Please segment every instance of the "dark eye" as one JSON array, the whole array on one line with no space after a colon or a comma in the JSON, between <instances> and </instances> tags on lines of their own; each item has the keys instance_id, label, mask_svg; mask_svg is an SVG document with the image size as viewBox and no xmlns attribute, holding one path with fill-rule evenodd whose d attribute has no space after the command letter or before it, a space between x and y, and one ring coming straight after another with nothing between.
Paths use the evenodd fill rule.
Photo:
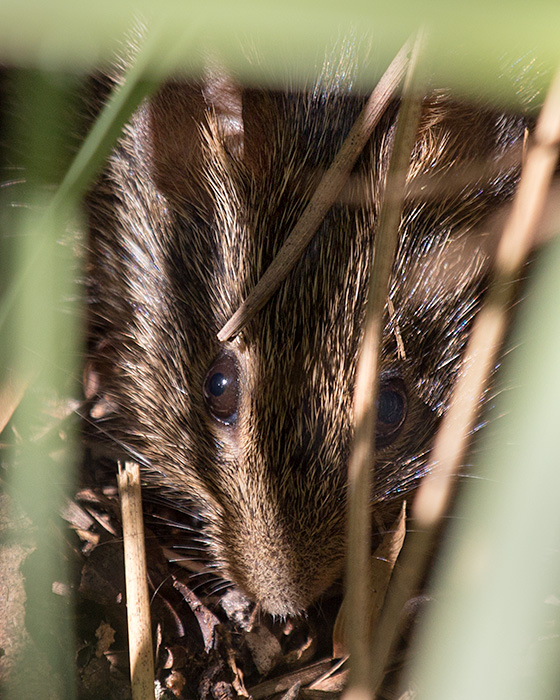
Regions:
<instances>
[{"instance_id":1,"label":"dark eye","mask_svg":"<svg viewBox=\"0 0 560 700\"><path fill-rule=\"evenodd\" d=\"M408 402L404 382L398 378L391 378L380 382L379 392L377 404L377 447L384 447L397 437L403 425L407 415Z\"/></svg>"},{"instance_id":2,"label":"dark eye","mask_svg":"<svg viewBox=\"0 0 560 700\"><path fill-rule=\"evenodd\" d=\"M203 387L203 394L209 413L216 419L228 425L233 424L237 418L239 395L239 370L237 362L232 355L223 353L216 359L210 368L206 376Z\"/></svg>"}]
</instances>

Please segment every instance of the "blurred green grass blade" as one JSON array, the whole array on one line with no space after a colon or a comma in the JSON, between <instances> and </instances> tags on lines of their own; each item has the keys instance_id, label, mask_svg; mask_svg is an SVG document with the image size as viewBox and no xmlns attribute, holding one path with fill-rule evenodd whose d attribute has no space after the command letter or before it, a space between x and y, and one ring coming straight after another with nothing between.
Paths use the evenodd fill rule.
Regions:
<instances>
[{"instance_id":1,"label":"blurred green grass blade","mask_svg":"<svg viewBox=\"0 0 560 700\"><path fill-rule=\"evenodd\" d=\"M82 195L108 156L123 127L137 108L142 100L156 90L162 78L176 67L178 60L177 54L182 46L189 43L196 29L192 24L189 32L185 32L180 42L167 43L160 22L157 27L142 37L142 46L136 50L130 66L99 115L68 170L49 208L58 208L59 203L71 198L76 199Z\"/></svg>"},{"instance_id":2,"label":"blurred green grass blade","mask_svg":"<svg viewBox=\"0 0 560 700\"><path fill-rule=\"evenodd\" d=\"M50 202L44 203L44 224L48 229L59 216L62 210L77 206L80 198L108 155L124 125L141 101L157 87L159 76L152 69L149 79L146 74L147 67L152 65L155 47L161 47L161 38L154 33L147 38L144 48L139 50L136 59L103 109L77 153ZM0 331L4 326L7 319L28 280L33 277L35 268L42 256L42 241L38 240L34 251L30 251L29 256L22 264L17 275L4 293L0 310ZM165 57L166 61L160 64L160 70L166 72L175 61L173 47L168 47ZM34 159L29 156L29 168L25 170L26 178L33 177ZM58 162L59 153L53 148L51 163ZM21 135L23 139L29 138L32 131ZM38 141L45 144L45 138L39 135ZM41 114L42 110L38 109L35 114ZM32 94L28 102L33 103Z\"/></svg>"},{"instance_id":3,"label":"blurred green grass blade","mask_svg":"<svg viewBox=\"0 0 560 700\"><path fill-rule=\"evenodd\" d=\"M49 254L45 249L53 234L51 221L43 214L45 204L50 200L50 193L64 171L69 152L68 143L76 125L72 117L77 81L72 76L41 72L32 68L15 72L12 82L14 113L7 131L13 145L10 160L16 171L22 175L16 193L9 187L1 192L0 253L10 264L3 264L2 295L0 299L0 343L3 366L10 364L6 353L13 353L17 329L26 311L20 308L24 303L25 281L35 282L33 278L22 273L25 268L30 268L30 259L37 262L37 278L44 269L42 254ZM48 298L48 294L39 296L29 323L41 323L45 315L41 308ZM36 358L41 356L40 349L27 343L21 347ZM18 291L21 297L20 306L16 308ZM41 217L45 220L42 227L38 221ZM11 200L17 196L17 205Z\"/></svg>"},{"instance_id":4,"label":"blurred green grass blade","mask_svg":"<svg viewBox=\"0 0 560 700\"><path fill-rule=\"evenodd\" d=\"M135 64L121 87L117 89L95 122L90 132L84 141L60 185L47 211L47 216L69 199L77 201L97 173L118 137L123 126L144 98L156 87L155 83L144 80L141 66Z\"/></svg>"},{"instance_id":5,"label":"blurred green grass blade","mask_svg":"<svg viewBox=\"0 0 560 700\"><path fill-rule=\"evenodd\" d=\"M6 493L14 508L14 517L21 511L29 517L30 526L21 532L15 526L8 530L10 539L1 546L23 548L27 553L22 570L25 580L25 620L21 619L20 639L11 640L18 651L11 653L10 660L13 664L3 696L8 700L31 697L39 699L57 697L70 700L75 697L74 640L67 544L58 527L60 511L73 482L73 436L68 435L62 455L58 443L48 439L38 440L39 430L44 424L46 402L62 395L61 387L77 376L78 330L75 316L67 312L77 297L75 267L72 263L73 246L64 245L71 204L58 208L56 216L44 217L42 210L48 189L59 176L59 164L69 136L75 82L63 76L55 76L37 71L25 71L19 75L20 122L11 129L17 135L26 181L23 195L26 205L14 209L9 231L3 231L3 248L9 242L15 277L34 258L33 275L28 277L14 301L8 332L2 328L2 358L18 381L33 379L33 389L28 391L18 410L17 422L19 439L7 474ZM34 672L45 674L42 684L37 684Z\"/></svg>"},{"instance_id":6,"label":"blurred green grass blade","mask_svg":"<svg viewBox=\"0 0 560 700\"><path fill-rule=\"evenodd\" d=\"M60 514L73 485L76 454L74 434L66 434L63 453L54 439L36 442L34 434L43 423L46 397L62 396L61 387L78 374L76 347L79 341L76 318L60 312L61 296L72 295L75 281L70 277L75 268L55 251L57 237L67 221L51 219L52 228L47 231L44 220L27 211L17 232L21 244L17 255L27 257L26 248L39 238L50 242L42 245L42 259L32 283L26 285L24 294L19 298L16 313L17 322L12 325L12 365L17 377L34 377L34 388L28 391L18 411L17 425L24 437L13 458L6 485L6 491L12 503L29 515L31 526L22 532L12 528L10 540L5 545L30 549L31 541L35 549L26 556L22 572L25 577L25 628L20 630L21 640L13 639L12 643L19 646L15 668L11 670L3 698L10 700L33 697L37 700L56 698L71 700L75 697L75 642L68 541L62 533ZM39 687L34 677L37 672L45 674Z\"/></svg>"},{"instance_id":7,"label":"blurred green grass blade","mask_svg":"<svg viewBox=\"0 0 560 700\"><path fill-rule=\"evenodd\" d=\"M20 206L9 206L13 191L7 187L2 196L4 207L0 253L11 261L4 267L10 279L3 280L0 310L0 379L9 379L20 387L29 386L16 416L21 443L14 454L6 485L7 498L14 504L14 518L21 508L32 520L31 530L20 533L13 527L6 548L24 549L24 538L33 540L34 551L25 558L26 618L20 621L22 638L13 642L20 647L15 668L10 673L3 697L15 700L22 697L71 699L75 697L74 668L75 644L69 595L53 595L53 582L69 592L67 540L55 525L73 483L75 453L72 435L67 438L63 456L59 444L55 444L56 430L47 438L36 440L48 401L65 396L69 382L76 384L79 373L80 339L76 301L81 295L76 284L83 275L76 270L74 229L84 230L76 218L80 199L100 168L125 124L142 99L158 86L158 72L166 73L175 62L175 45L168 45L157 72L153 70L153 48L161 44L156 33L146 34L143 48L137 51L136 59L105 107L64 175L64 166L77 122L71 118L85 108L76 104L77 80L72 74L28 69L19 71L14 79L17 105L9 132L14 146L12 158L19 162L24 180L16 193ZM28 674L29 667L49 676L41 686Z\"/></svg>"},{"instance_id":8,"label":"blurred green grass blade","mask_svg":"<svg viewBox=\"0 0 560 700\"><path fill-rule=\"evenodd\" d=\"M537 54L545 67L558 64L560 57L558 30L560 23L560 3L550 0L536 0L532 3L513 1L505 5L497 1L477 0L459 4L441 0L430 0L420 3L414 0L386 3L351 0L343 3L333 0L287 0L282 3L249 1L232 3L227 0L214 0L210 3L142 0L101 1L94 3L77 3L66 0L38 1L3 0L0 6L0 55L5 60L34 63L45 66L60 65L84 68L109 57L138 20L150 25L163 19L165 37L160 50L196 24L199 28L196 38L206 53L223 57L231 67L247 75L269 73L277 78L291 74L296 66L311 68L319 54L341 36L355 34L356 30L371 37L381 65L386 64L410 34L422 25L428 27L438 59L434 68L443 81L470 85L475 75L479 85L493 91L499 83L496 76L497 57L511 56L512 61L529 53ZM186 42L184 47L183 61L191 61L200 48ZM258 62L251 64L248 54L260 56Z\"/></svg>"},{"instance_id":9,"label":"blurred green grass blade","mask_svg":"<svg viewBox=\"0 0 560 700\"><path fill-rule=\"evenodd\" d=\"M560 580L560 487L558 397L560 393L560 364L557 360L560 346L560 241L558 237L541 257L539 275L529 291L503 381L504 390L498 398L495 413L503 417L490 426L482 440L479 472L485 481L470 483L447 549L447 558L436 588L434 610L417 642L419 655L411 677L420 689L418 697L433 700L507 700L542 700L557 696L560 671L558 587Z\"/></svg>"}]
</instances>

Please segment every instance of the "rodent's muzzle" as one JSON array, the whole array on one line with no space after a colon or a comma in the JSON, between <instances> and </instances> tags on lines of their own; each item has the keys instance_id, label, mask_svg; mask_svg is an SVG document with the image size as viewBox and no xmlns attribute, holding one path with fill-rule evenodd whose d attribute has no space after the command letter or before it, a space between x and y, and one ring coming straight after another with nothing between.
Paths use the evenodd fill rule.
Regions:
<instances>
[{"instance_id":1,"label":"rodent's muzzle","mask_svg":"<svg viewBox=\"0 0 560 700\"><path fill-rule=\"evenodd\" d=\"M215 539L217 548L217 558L224 572L252 599L259 604L262 611L278 617L296 616L301 614L342 574L345 548L344 521L339 519L318 523L314 513L311 517L301 516L288 519L259 507L257 511L249 509L241 519L238 514L224 518L226 525Z\"/></svg>"}]
</instances>

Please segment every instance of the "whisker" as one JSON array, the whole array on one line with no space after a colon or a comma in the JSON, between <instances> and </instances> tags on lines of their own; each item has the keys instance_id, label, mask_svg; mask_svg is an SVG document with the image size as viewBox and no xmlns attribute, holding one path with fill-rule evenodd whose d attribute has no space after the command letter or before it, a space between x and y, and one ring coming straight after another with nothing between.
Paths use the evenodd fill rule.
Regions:
<instances>
[{"instance_id":1,"label":"whisker","mask_svg":"<svg viewBox=\"0 0 560 700\"><path fill-rule=\"evenodd\" d=\"M210 589L209 594L210 596L214 596L223 591L229 590L233 588L234 584L228 581L222 581L221 583L217 583L214 587Z\"/></svg>"}]
</instances>

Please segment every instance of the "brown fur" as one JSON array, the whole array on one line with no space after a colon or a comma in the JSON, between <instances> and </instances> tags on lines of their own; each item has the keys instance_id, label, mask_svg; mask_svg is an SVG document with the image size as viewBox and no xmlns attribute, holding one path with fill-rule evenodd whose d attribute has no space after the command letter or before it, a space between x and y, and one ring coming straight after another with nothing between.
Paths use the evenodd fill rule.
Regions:
<instances>
[{"instance_id":1,"label":"brown fur","mask_svg":"<svg viewBox=\"0 0 560 700\"><path fill-rule=\"evenodd\" d=\"M346 88L339 76L323 76L311 91L295 93L171 82L133 117L90 199L91 225L89 272L89 366L97 399L96 436L115 453L132 455L143 464L147 478L174 499L196 500L205 519L208 543L223 576L236 582L267 611L281 616L300 613L341 574L344 562L346 469L352 436L352 392L379 205L394 129L396 104L389 109L357 163L352 179L359 182L362 201L334 205L302 258L274 297L229 347L241 367L240 417L234 426L223 425L209 415L201 392L206 374L220 348L215 335L263 273L304 208L320 172L327 168L366 99ZM400 245L389 294L395 311L385 327L381 377L398 375L407 387L408 415L399 437L378 452L372 507L375 527L383 529L387 508L413 489L423 474L434 431L446 407L472 319L483 293L486 253L469 249L472 232L479 232L487 215L511 196L517 177L516 167L508 167L491 180L481 180L449 194L408 202L402 220ZM440 91L427 98L410 175L452 174L503 155L522 141L524 121L477 106L459 105ZM396 335L402 338L405 356L397 352Z\"/></svg>"}]
</instances>

